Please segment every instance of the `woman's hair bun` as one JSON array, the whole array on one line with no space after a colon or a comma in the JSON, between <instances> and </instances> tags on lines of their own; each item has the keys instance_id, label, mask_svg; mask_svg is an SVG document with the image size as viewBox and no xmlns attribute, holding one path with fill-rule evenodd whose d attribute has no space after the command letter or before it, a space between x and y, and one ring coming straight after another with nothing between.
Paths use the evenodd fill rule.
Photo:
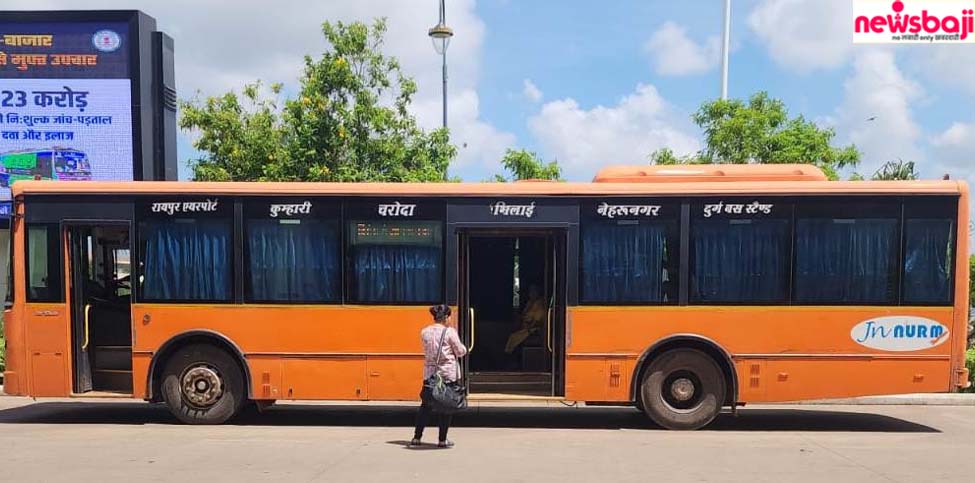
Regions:
<instances>
[{"instance_id":1,"label":"woman's hair bun","mask_svg":"<svg viewBox=\"0 0 975 483\"><path fill-rule=\"evenodd\" d=\"M450 307L446 305L441 304L437 305L431 306L429 310L434 319L439 320L445 319L451 315L451 311Z\"/></svg>"}]
</instances>

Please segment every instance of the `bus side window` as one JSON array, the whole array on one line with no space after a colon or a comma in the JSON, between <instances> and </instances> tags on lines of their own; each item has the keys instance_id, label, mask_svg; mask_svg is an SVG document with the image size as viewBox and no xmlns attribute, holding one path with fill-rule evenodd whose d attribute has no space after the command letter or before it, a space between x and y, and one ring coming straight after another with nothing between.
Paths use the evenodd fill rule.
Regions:
<instances>
[{"instance_id":1,"label":"bus side window","mask_svg":"<svg viewBox=\"0 0 975 483\"><path fill-rule=\"evenodd\" d=\"M232 228L232 219L179 217L171 219L147 219L139 223L141 300L161 302L200 301L223 302L232 300L233 269Z\"/></svg>"},{"instance_id":2,"label":"bus side window","mask_svg":"<svg viewBox=\"0 0 975 483\"><path fill-rule=\"evenodd\" d=\"M809 200L798 204L796 220L794 301L798 304L823 305L853 305L896 304L899 240L897 235L900 222L900 203L891 201L876 202L853 200L845 202L832 202Z\"/></svg>"},{"instance_id":3,"label":"bus side window","mask_svg":"<svg viewBox=\"0 0 975 483\"><path fill-rule=\"evenodd\" d=\"M792 205L781 200L744 198L720 198L691 204L689 298L692 303L773 304L789 302L789 280L791 257L791 227Z\"/></svg>"},{"instance_id":4,"label":"bus side window","mask_svg":"<svg viewBox=\"0 0 975 483\"><path fill-rule=\"evenodd\" d=\"M593 304L603 303L652 305L677 303L679 227L676 218L656 220L608 220L590 219L585 221L581 228L581 250L580 285L582 302ZM680 208L669 207L675 211Z\"/></svg>"},{"instance_id":5,"label":"bus side window","mask_svg":"<svg viewBox=\"0 0 975 483\"><path fill-rule=\"evenodd\" d=\"M27 301L32 302L58 302L63 301L61 258L59 248L59 229L57 225L28 225L27 236Z\"/></svg>"},{"instance_id":6,"label":"bus side window","mask_svg":"<svg viewBox=\"0 0 975 483\"><path fill-rule=\"evenodd\" d=\"M245 203L244 235L245 301L262 303L339 303L342 297L341 237L338 205L301 198L252 201Z\"/></svg>"},{"instance_id":7,"label":"bus side window","mask_svg":"<svg viewBox=\"0 0 975 483\"><path fill-rule=\"evenodd\" d=\"M914 202L907 200L905 208L903 275L902 280L902 303L908 305L914 304L927 305L949 305L951 301L954 245L956 227L955 200L947 200L940 202Z\"/></svg>"},{"instance_id":8,"label":"bus side window","mask_svg":"<svg viewBox=\"0 0 975 483\"><path fill-rule=\"evenodd\" d=\"M399 220L350 220L348 224L349 252L352 286L351 300L360 303L425 304L435 303L442 299L443 262L442 241L443 224L439 221Z\"/></svg>"}]
</instances>

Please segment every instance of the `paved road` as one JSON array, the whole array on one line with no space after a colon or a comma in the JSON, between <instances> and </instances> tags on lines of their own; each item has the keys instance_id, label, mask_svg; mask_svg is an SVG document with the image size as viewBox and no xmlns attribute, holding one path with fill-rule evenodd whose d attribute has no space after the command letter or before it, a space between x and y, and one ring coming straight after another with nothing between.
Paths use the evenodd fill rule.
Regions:
<instances>
[{"instance_id":1,"label":"paved road","mask_svg":"<svg viewBox=\"0 0 975 483\"><path fill-rule=\"evenodd\" d=\"M614 408L479 408L458 416L450 437L458 443L453 450L406 449L414 411L413 407L365 406L278 405L264 414L219 427L178 426L163 408L138 402L98 400L34 402L25 398L0 397L0 481L231 481L276 480L299 481L524 481L534 483L553 481L828 481L832 483L844 481L975 481L975 407L871 406L794 406L747 408L738 417L722 416L710 429L694 432L672 432L655 429L634 410ZM435 441L435 427L426 437Z\"/></svg>"}]
</instances>

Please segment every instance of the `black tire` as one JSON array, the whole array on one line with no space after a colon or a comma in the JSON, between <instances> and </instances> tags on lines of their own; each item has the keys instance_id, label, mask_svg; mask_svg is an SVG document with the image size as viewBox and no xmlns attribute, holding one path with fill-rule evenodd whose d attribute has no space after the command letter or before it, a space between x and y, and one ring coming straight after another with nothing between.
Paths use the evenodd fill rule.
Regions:
<instances>
[{"instance_id":1,"label":"black tire","mask_svg":"<svg viewBox=\"0 0 975 483\"><path fill-rule=\"evenodd\" d=\"M246 401L246 393L242 373L235 359L224 350L209 344L193 344L179 350L166 362L162 381L162 396L173 415L182 422L188 424L220 424L232 418L243 406Z\"/></svg>"},{"instance_id":2,"label":"black tire","mask_svg":"<svg viewBox=\"0 0 975 483\"><path fill-rule=\"evenodd\" d=\"M711 422L719 413L724 403L726 392L726 383L722 370L714 359L701 351L681 348L668 351L654 358L644 374L641 386L641 408L657 424L667 429L678 430L692 430L702 428Z\"/></svg>"}]
</instances>

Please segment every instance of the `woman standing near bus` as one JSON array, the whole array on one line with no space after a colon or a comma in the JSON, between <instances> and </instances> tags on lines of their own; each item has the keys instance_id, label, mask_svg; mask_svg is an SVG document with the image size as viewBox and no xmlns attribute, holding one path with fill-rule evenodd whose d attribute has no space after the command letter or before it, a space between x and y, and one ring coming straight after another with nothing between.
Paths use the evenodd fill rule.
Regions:
<instances>
[{"instance_id":1,"label":"woman standing near bus","mask_svg":"<svg viewBox=\"0 0 975 483\"><path fill-rule=\"evenodd\" d=\"M437 372L448 384L455 385L459 384L460 374L458 359L467 354L467 349L461 341L456 330L445 325L452 312L448 305L438 305L430 307L430 312L435 322L421 330L421 338L424 350L425 360L423 378L424 382ZM427 420L434 409L424 400L417 414L414 436L409 446L419 446ZM438 448L450 448L454 443L447 439L447 434L452 418L450 414L438 413Z\"/></svg>"}]
</instances>

